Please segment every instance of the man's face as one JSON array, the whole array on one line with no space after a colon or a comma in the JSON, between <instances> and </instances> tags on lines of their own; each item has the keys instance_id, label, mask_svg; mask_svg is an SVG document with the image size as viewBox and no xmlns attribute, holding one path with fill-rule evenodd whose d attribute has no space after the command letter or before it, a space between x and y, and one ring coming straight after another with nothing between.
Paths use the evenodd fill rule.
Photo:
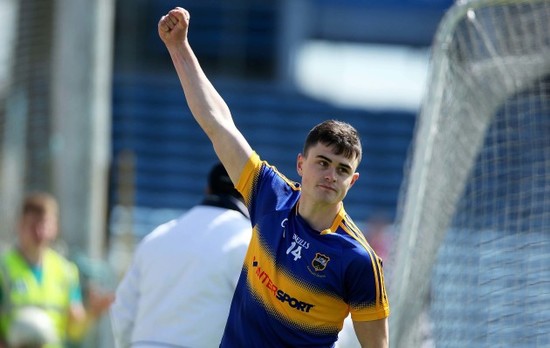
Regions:
<instances>
[{"instance_id":1,"label":"man's face","mask_svg":"<svg viewBox=\"0 0 550 348\"><path fill-rule=\"evenodd\" d=\"M25 250L34 251L47 247L57 236L57 220L54 216L29 213L23 216L19 228L19 237L20 247Z\"/></svg>"},{"instance_id":2,"label":"man's face","mask_svg":"<svg viewBox=\"0 0 550 348\"><path fill-rule=\"evenodd\" d=\"M309 199L312 199L314 202L331 205L340 203L346 195L349 189L359 177L359 173L355 172L358 164L356 159L350 159L342 155L338 155L334 154L334 149L318 142L317 144L309 148L307 158L303 154L298 155L297 166L298 173L302 178L302 194Z\"/></svg>"}]
</instances>

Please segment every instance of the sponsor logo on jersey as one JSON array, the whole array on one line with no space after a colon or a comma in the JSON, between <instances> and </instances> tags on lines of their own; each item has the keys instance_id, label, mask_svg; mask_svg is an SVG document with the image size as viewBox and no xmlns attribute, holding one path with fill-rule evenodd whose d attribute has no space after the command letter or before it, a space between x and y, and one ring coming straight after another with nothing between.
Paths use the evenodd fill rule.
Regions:
<instances>
[{"instance_id":1,"label":"sponsor logo on jersey","mask_svg":"<svg viewBox=\"0 0 550 348\"><path fill-rule=\"evenodd\" d=\"M312 265L316 272L317 271L323 271L326 267L330 259L329 257L325 255L320 253L316 253L316 255L312 262Z\"/></svg>"},{"instance_id":2,"label":"sponsor logo on jersey","mask_svg":"<svg viewBox=\"0 0 550 348\"><path fill-rule=\"evenodd\" d=\"M263 285L273 294L275 298L281 302L286 303L292 308L304 312L308 313L315 305L302 301L286 292L278 287L272 280L268 273L263 270L259 265L254 257L253 265L256 269L255 273L258 278Z\"/></svg>"},{"instance_id":3,"label":"sponsor logo on jersey","mask_svg":"<svg viewBox=\"0 0 550 348\"><path fill-rule=\"evenodd\" d=\"M306 249L309 249L310 243L301 238L295 234L293 234L293 240L299 245Z\"/></svg>"}]
</instances>

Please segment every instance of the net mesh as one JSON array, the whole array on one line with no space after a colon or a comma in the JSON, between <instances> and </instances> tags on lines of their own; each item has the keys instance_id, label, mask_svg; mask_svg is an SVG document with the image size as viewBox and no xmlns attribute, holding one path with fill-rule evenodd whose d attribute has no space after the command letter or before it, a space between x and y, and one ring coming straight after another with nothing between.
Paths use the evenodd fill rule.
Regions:
<instances>
[{"instance_id":1,"label":"net mesh","mask_svg":"<svg viewBox=\"0 0 550 348\"><path fill-rule=\"evenodd\" d=\"M548 346L550 341L550 242L548 227L550 223L550 109L550 1L497 1L458 2L443 19L434 42L430 81L407 164L396 225L400 233L394 256L390 293L392 301L391 344L395 347L433 346L442 347Z\"/></svg>"},{"instance_id":2,"label":"net mesh","mask_svg":"<svg viewBox=\"0 0 550 348\"><path fill-rule=\"evenodd\" d=\"M37 2L29 0L2 0L0 4L0 43L2 47L0 57L0 140L0 223L4 227L0 233L0 240L8 241L12 238L14 218L17 213L16 209L23 191L49 187L51 183L51 163L49 134L51 126L50 117L50 92L52 32L54 1L50 0Z\"/></svg>"}]
</instances>

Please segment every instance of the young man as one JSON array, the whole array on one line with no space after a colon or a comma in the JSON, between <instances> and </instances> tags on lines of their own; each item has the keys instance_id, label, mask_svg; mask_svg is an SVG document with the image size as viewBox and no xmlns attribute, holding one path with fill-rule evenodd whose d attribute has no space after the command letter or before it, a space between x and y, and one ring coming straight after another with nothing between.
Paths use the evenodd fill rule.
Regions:
<instances>
[{"instance_id":1,"label":"young man","mask_svg":"<svg viewBox=\"0 0 550 348\"><path fill-rule=\"evenodd\" d=\"M240 195L235 189L227 173L221 164L217 164L210 170L206 195L202 203L190 209L179 218L161 225L143 239L137 249L131 266L117 289L115 302L111 308L112 325L116 346L121 348L136 347L148 348L157 347L180 347L209 348L218 346L222 336L232 297L235 290L251 235L251 228L247 210Z\"/></svg>"},{"instance_id":2,"label":"young man","mask_svg":"<svg viewBox=\"0 0 550 348\"><path fill-rule=\"evenodd\" d=\"M351 312L357 337L363 347L375 348L388 347L388 328L387 319L389 312L381 261L369 246L361 232L345 212L342 201L359 176L356 171L362 152L360 141L355 129L346 123L330 120L314 127L307 137L303 151L297 158L297 170L301 178L301 185L290 181L256 154L235 125L228 107L204 74L187 38L190 18L188 11L177 7L159 20L158 31L170 54L194 118L210 139L218 156L238 189L243 195L250 212L253 233L220 347L333 347L346 315Z\"/></svg>"},{"instance_id":3,"label":"young man","mask_svg":"<svg viewBox=\"0 0 550 348\"><path fill-rule=\"evenodd\" d=\"M16 323L19 311L28 307L37 307L43 309L54 327L57 340L55 344L49 343L47 347L62 347L69 342L77 342L82 339L92 321L103 313L112 302L112 294L101 295L91 290L88 302L88 312L83 304L77 266L49 247L58 235L58 205L54 197L46 193L38 192L27 196L22 205L18 228L18 238L16 246L7 250L0 258L0 346L13 335L12 325ZM25 339L24 334L19 333L17 341L23 344ZM33 330L29 328L27 332L31 335ZM34 340L30 335L29 339Z\"/></svg>"}]
</instances>

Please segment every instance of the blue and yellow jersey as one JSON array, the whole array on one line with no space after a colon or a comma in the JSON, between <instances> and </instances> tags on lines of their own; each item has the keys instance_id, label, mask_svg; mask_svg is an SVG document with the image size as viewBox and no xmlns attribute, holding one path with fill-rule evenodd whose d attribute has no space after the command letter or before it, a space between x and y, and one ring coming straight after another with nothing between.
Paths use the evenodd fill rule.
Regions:
<instances>
[{"instance_id":1,"label":"blue and yellow jersey","mask_svg":"<svg viewBox=\"0 0 550 348\"><path fill-rule=\"evenodd\" d=\"M367 321L385 318L389 315L389 307L385 287L381 259L377 257L361 232L342 208L330 228L320 232L312 229L297 213L296 206L300 196L300 185L287 179L274 168L253 154L244 169L237 187L244 197L249 210L253 227L253 235L244 263L243 270L233 300L221 347L332 347L347 315L350 311L354 321Z\"/></svg>"}]
</instances>

